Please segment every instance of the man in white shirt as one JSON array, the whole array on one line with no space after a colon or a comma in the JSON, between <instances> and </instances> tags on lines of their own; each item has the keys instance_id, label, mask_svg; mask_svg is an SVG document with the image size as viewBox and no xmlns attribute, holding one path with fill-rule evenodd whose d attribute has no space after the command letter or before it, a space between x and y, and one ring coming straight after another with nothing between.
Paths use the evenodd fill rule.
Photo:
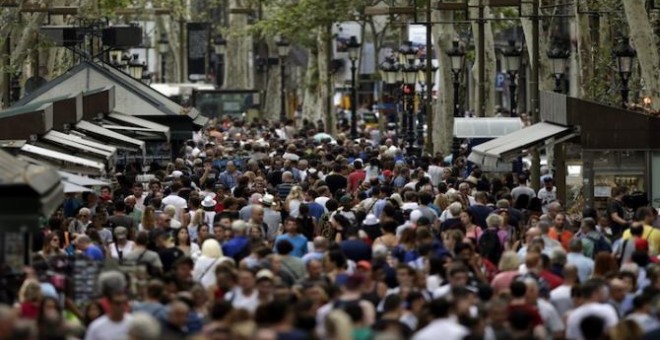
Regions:
<instances>
[{"instance_id":1,"label":"man in white shirt","mask_svg":"<svg viewBox=\"0 0 660 340\"><path fill-rule=\"evenodd\" d=\"M554 186L553 179L549 177L545 177L543 181L544 187L539 190L537 197L541 200L542 204L542 209L544 214L548 214L548 205L553 202L557 201L556 187Z\"/></svg>"},{"instance_id":2,"label":"man in white shirt","mask_svg":"<svg viewBox=\"0 0 660 340\"><path fill-rule=\"evenodd\" d=\"M550 301L554 306L561 317L562 317L570 310L574 308L573 300L571 296L571 290L578 280L578 274L577 267L570 264L564 265L564 283L550 292Z\"/></svg>"},{"instance_id":3,"label":"man in white shirt","mask_svg":"<svg viewBox=\"0 0 660 340\"><path fill-rule=\"evenodd\" d=\"M166 197L162 199L163 206L172 205L176 208L175 217L176 221L181 221L183 213L185 208L187 208L187 204L186 200L178 195L179 192L182 188L182 184L178 182L174 182L171 186L171 193Z\"/></svg>"},{"instance_id":4,"label":"man in white shirt","mask_svg":"<svg viewBox=\"0 0 660 340\"><path fill-rule=\"evenodd\" d=\"M429 164L428 170L428 174L434 187L437 187L440 182L442 181L443 173L443 169L440 165L442 160L440 157L434 157L430 166Z\"/></svg>"},{"instance_id":5,"label":"man in white shirt","mask_svg":"<svg viewBox=\"0 0 660 340\"><path fill-rule=\"evenodd\" d=\"M444 298L440 298L432 301L429 305L429 310L434 319L434 320L425 327L418 331L412 338L414 340L435 340L439 339L446 340L461 340L470 334L469 330L458 322L455 316L450 313L453 307L451 302Z\"/></svg>"},{"instance_id":6,"label":"man in white shirt","mask_svg":"<svg viewBox=\"0 0 660 340\"><path fill-rule=\"evenodd\" d=\"M129 328L132 317L130 314L125 314L126 307L128 303L128 299L125 293L121 292L118 292L109 297L110 307L109 312L105 315L100 317L91 323L86 332L85 340L104 340L127 339Z\"/></svg>"},{"instance_id":7,"label":"man in white shirt","mask_svg":"<svg viewBox=\"0 0 660 340\"><path fill-rule=\"evenodd\" d=\"M527 186L527 177L523 174L522 174L518 176L518 183L519 185L511 190L511 194L515 202L520 195L524 194L528 195L530 199L536 197L536 195L535 191L531 188Z\"/></svg>"},{"instance_id":8,"label":"man in white shirt","mask_svg":"<svg viewBox=\"0 0 660 340\"><path fill-rule=\"evenodd\" d=\"M571 312L568 316L566 330L566 338L569 340L585 340L581 330L581 324L584 319L590 316L595 316L601 319L604 323L603 333L616 325L619 320L615 307L603 302L607 300L607 295L604 283L596 280L589 280L582 285L582 290L585 303Z\"/></svg>"}]
</instances>

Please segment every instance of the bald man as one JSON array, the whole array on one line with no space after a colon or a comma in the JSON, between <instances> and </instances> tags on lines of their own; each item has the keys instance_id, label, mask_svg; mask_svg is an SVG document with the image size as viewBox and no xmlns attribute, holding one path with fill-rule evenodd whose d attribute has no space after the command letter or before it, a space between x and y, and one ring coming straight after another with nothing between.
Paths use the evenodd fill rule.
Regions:
<instances>
[{"instance_id":1,"label":"bald man","mask_svg":"<svg viewBox=\"0 0 660 340\"><path fill-rule=\"evenodd\" d=\"M167 318L162 330L161 339L166 340L181 339L185 338L189 335L187 327L188 316L190 309L187 304L180 300L173 300L168 306Z\"/></svg>"},{"instance_id":2,"label":"bald man","mask_svg":"<svg viewBox=\"0 0 660 340\"><path fill-rule=\"evenodd\" d=\"M579 284L578 271L577 266L570 264L566 264L563 269L564 279L564 283L550 292L550 301L557 310L560 316L563 317L567 312L575 307L571 295L571 290Z\"/></svg>"}]
</instances>

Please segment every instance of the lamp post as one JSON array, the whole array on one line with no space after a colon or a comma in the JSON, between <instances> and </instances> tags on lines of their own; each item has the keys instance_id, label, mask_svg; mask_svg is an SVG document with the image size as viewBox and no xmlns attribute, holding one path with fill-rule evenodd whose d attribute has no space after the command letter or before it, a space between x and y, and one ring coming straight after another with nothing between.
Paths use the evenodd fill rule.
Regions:
<instances>
[{"instance_id":1,"label":"lamp post","mask_svg":"<svg viewBox=\"0 0 660 340\"><path fill-rule=\"evenodd\" d=\"M150 85L152 81L152 74L148 71L148 67L145 62L143 65L142 75L140 80L146 85Z\"/></svg>"},{"instance_id":2,"label":"lamp post","mask_svg":"<svg viewBox=\"0 0 660 340\"><path fill-rule=\"evenodd\" d=\"M570 56L570 52L568 49L564 49L560 44L555 43L554 47L547 52L547 56L551 62L552 72L555 79L555 87L554 92L561 93L563 92L562 86L562 82L567 65L568 59Z\"/></svg>"},{"instance_id":3,"label":"lamp post","mask_svg":"<svg viewBox=\"0 0 660 340\"><path fill-rule=\"evenodd\" d=\"M222 86L223 82L222 76L224 73L224 57L226 50L226 46L227 42L222 35L217 35L213 41L214 51L216 55L217 60L215 64L215 69L216 85L218 88Z\"/></svg>"},{"instance_id":4,"label":"lamp post","mask_svg":"<svg viewBox=\"0 0 660 340\"><path fill-rule=\"evenodd\" d=\"M357 40L356 36L351 36L347 44L348 54L349 59L351 63L351 97L350 101L351 107L351 122L350 129L351 139L354 140L358 138L357 127L357 96L356 73L357 68L356 63L358 59L361 45Z\"/></svg>"},{"instance_id":5,"label":"lamp post","mask_svg":"<svg viewBox=\"0 0 660 340\"><path fill-rule=\"evenodd\" d=\"M622 107L626 108L628 103L629 89L628 84L632 70L633 63L636 56L636 51L631 47L629 42L629 38L625 37L620 46L613 52L615 57L617 58L617 63L620 77L622 82L621 87Z\"/></svg>"},{"instance_id":6,"label":"lamp post","mask_svg":"<svg viewBox=\"0 0 660 340\"><path fill-rule=\"evenodd\" d=\"M415 64L417 52L417 49L413 46L411 40L402 45L399 51L402 66L401 70L403 74L403 78L404 108L406 116L406 132L407 154L411 156L414 152L414 148L415 136L413 128L414 122L413 115L416 80L418 73L418 69Z\"/></svg>"},{"instance_id":7,"label":"lamp post","mask_svg":"<svg viewBox=\"0 0 660 340\"><path fill-rule=\"evenodd\" d=\"M459 101L459 96L460 76L463 66L465 54L465 51L460 47L459 42L455 40L452 43L452 48L446 53L450 58L451 69L452 73L453 86L454 94L454 117L460 117L461 115Z\"/></svg>"},{"instance_id":8,"label":"lamp post","mask_svg":"<svg viewBox=\"0 0 660 340\"><path fill-rule=\"evenodd\" d=\"M133 78L141 81L142 79L143 72L144 68L144 65L138 60L139 56L138 54L133 54L132 58L129 62L128 65L128 69L129 73Z\"/></svg>"},{"instance_id":9,"label":"lamp post","mask_svg":"<svg viewBox=\"0 0 660 340\"><path fill-rule=\"evenodd\" d=\"M167 34L163 33L158 41L158 46L161 64L160 67L160 83L166 83L166 55L169 49L169 42L167 36Z\"/></svg>"},{"instance_id":10,"label":"lamp post","mask_svg":"<svg viewBox=\"0 0 660 340\"><path fill-rule=\"evenodd\" d=\"M516 42L513 40L509 40L508 44L509 44L508 48L502 52L503 57L504 65L509 76L510 81L509 85L510 93L510 107L511 117L516 117L517 115L516 93L517 81L517 76L520 70L522 50L516 46Z\"/></svg>"},{"instance_id":11,"label":"lamp post","mask_svg":"<svg viewBox=\"0 0 660 340\"><path fill-rule=\"evenodd\" d=\"M427 102L431 100L427 94L426 87L430 85L431 89L434 85L434 78L430 79L427 79L427 64L425 58L420 58L418 66L418 77L417 81L420 86L419 99L419 107L417 121L418 121L417 128L417 143L420 148L424 145L424 122L426 122L426 115L430 113L426 112L427 106ZM433 77L438 69L436 65L431 65L431 76ZM429 125L427 128L431 128Z\"/></svg>"},{"instance_id":12,"label":"lamp post","mask_svg":"<svg viewBox=\"0 0 660 340\"><path fill-rule=\"evenodd\" d=\"M280 119L283 123L285 121L287 116L286 111L286 101L285 78L285 61L290 51L290 44L288 40L284 37L280 37L276 43L278 50L278 54L280 59L281 87L281 98Z\"/></svg>"},{"instance_id":13,"label":"lamp post","mask_svg":"<svg viewBox=\"0 0 660 340\"><path fill-rule=\"evenodd\" d=\"M397 86L398 80L399 66L396 61L396 59L390 56L380 65L380 70L381 78L385 83L388 90L389 94L395 102L395 108L397 105L398 99L395 99L395 90ZM396 124L398 124L398 119L395 119L395 132L398 127ZM395 110L395 118L396 116L396 108Z\"/></svg>"}]
</instances>

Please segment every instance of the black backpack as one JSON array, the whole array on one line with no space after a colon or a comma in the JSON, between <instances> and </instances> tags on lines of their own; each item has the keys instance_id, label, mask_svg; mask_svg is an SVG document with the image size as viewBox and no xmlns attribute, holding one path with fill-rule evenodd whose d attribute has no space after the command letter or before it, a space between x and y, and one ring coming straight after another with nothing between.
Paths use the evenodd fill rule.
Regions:
<instances>
[{"instance_id":1,"label":"black backpack","mask_svg":"<svg viewBox=\"0 0 660 340\"><path fill-rule=\"evenodd\" d=\"M610 243L601 235L596 239L596 238L587 235L587 239L589 239L593 244L592 258L595 258L598 253L603 252L611 253L612 251L612 247Z\"/></svg>"},{"instance_id":2,"label":"black backpack","mask_svg":"<svg viewBox=\"0 0 660 340\"><path fill-rule=\"evenodd\" d=\"M504 248L500 240L496 230L489 228L483 232L478 242L478 250L482 257L487 258L491 263L495 264L499 263L500 258L503 252Z\"/></svg>"}]
</instances>

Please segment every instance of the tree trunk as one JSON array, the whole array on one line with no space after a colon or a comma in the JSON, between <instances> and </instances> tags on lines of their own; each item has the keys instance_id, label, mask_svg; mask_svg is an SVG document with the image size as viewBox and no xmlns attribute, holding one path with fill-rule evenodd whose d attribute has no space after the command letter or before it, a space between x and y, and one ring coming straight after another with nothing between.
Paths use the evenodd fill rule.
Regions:
<instances>
[{"instance_id":1,"label":"tree trunk","mask_svg":"<svg viewBox=\"0 0 660 340\"><path fill-rule=\"evenodd\" d=\"M225 75L224 84L226 89L249 89L252 87L250 83L250 50L252 40L247 31L248 27L247 15L240 13L230 13L229 18L229 27L230 31L227 40L227 45L225 63ZM239 0L229 0L229 9L243 8L243 1Z\"/></svg>"},{"instance_id":2,"label":"tree trunk","mask_svg":"<svg viewBox=\"0 0 660 340\"><path fill-rule=\"evenodd\" d=\"M452 46L452 41L456 38L453 24L435 24L433 27L433 34L435 41L435 48L438 59L439 66L438 70L439 78L439 83L437 89L437 99L434 107L433 124L427 128L433 130L433 154L438 153L445 155L450 154L452 144L454 119L453 114L453 109L455 104L453 100L453 86L450 60L446 53ZM445 22L449 22L453 20L453 12L433 11L432 17L434 22L440 21Z\"/></svg>"},{"instance_id":3,"label":"tree trunk","mask_svg":"<svg viewBox=\"0 0 660 340\"><path fill-rule=\"evenodd\" d=\"M303 119L307 119L314 122L321 118L318 111L322 103L318 94L323 84L320 83L318 65L319 54L318 47L315 47L308 49L308 59L307 66L304 77L304 91L302 111L302 115Z\"/></svg>"},{"instance_id":4,"label":"tree trunk","mask_svg":"<svg viewBox=\"0 0 660 340\"><path fill-rule=\"evenodd\" d=\"M548 49L549 43L547 35L543 31L543 25L540 25L539 30L539 49L540 53L539 68L539 89L543 91L552 91L554 87L554 83L553 79L550 75L551 70L549 62L545 54ZM528 54L528 58L530 61L533 57L532 50L533 52L532 21L530 17L532 13L532 4L528 1L522 4L521 6L523 17L520 18Z\"/></svg>"},{"instance_id":5,"label":"tree trunk","mask_svg":"<svg viewBox=\"0 0 660 340\"><path fill-rule=\"evenodd\" d=\"M485 88L483 101L484 109L483 116L494 116L495 112L495 107L496 95L495 84L497 73L495 48L494 43L494 39L492 27L492 21L486 21L484 29L485 65L485 80L479 79L479 67L480 61L478 57L479 53L479 25L475 22L472 23L472 30L474 39L476 56L472 71L473 79L475 84L474 109L479 112L478 106L482 101L479 89L483 81ZM481 0L470 0L470 18L479 18L479 11L478 7ZM483 0L483 4L486 6L484 10L484 18L491 18L492 16L487 0Z\"/></svg>"},{"instance_id":6,"label":"tree trunk","mask_svg":"<svg viewBox=\"0 0 660 340\"><path fill-rule=\"evenodd\" d=\"M264 103L262 115L261 117L270 121L275 121L279 120L281 108L281 93L282 95L281 79L282 75L281 70L281 66L279 63L283 61L280 59L277 65L272 66L265 69L266 73L266 83ZM266 42L268 45L269 56L272 58L277 58L277 47L273 38L266 38ZM285 60L286 73L289 75L294 71L288 63L288 60Z\"/></svg>"},{"instance_id":7,"label":"tree trunk","mask_svg":"<svg viewBox=\"0 0 660 340\"><path fill-rule=\"evenodd\" d=\"M592 53L593 45L589 20L589 14L579 13L578 8L583 9L587 8L587 0L577 0L574 5L575 21L575 40L577 43L575 54L577 58L577 78L575 82L571 82L572 87L578 88L578 97L583 98L587 98L589 93L589 80L594 78L593 69L594 62Z\"/></svg>"},{"instance_id":8,"label":"tree trunk","mask_svg":"<svg viewBox=\"0 0 660 340\"><path fill-rule=\"evenodd\" d=\"M641 69L642 76L645 86L645 94L652 98L652 106L654 110L660 110L660 56L654 43L655 39L653 30L645 8L643 1L635 0L623 0L623 3L629 27L631 42L634 46L637 52L637 56Z\"/></svg>"}]
</instances>

